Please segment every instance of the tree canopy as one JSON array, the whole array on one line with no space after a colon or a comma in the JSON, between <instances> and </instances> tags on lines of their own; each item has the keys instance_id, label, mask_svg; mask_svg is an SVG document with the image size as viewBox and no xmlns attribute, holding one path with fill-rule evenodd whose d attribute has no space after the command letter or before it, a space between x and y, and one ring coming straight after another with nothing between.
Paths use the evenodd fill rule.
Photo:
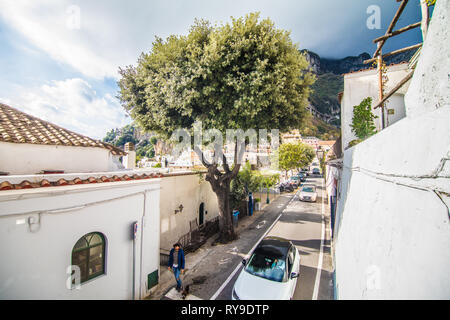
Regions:
<instances>
[{"instance_id":1,"label":"tree canopy","mask_svg":"<svg viewBox=\"0 0 450 320\"><path fill-rule=\"evenodd\" d=\"M307 166L311 163L315 156L313 148L308 145L301 143L285 143L281 144L278 150L279 168L286 171L295 169L299 169Z\"/></svg>"},{"instance_id":2,"label":"tree canopy","mask_svg":"<svg viewBox=\"0 0 450 320\"><path fill-rule=\"evenodd\" d=\"M232 22L213 26L206 20L196 20L187 35L172 35L166 39L156 38L150 52L141 54L136 66L128 66L119 70L121 77L118 82L120 102L143 130L153 131L162 136L171 137L174 131L180 129L193 130L194 124L201 123L203 129L212 129L219 130L223 136L227 129L239 129L245 131L249 129L277 129L283 132L300 127L306 113L306 107L314 77L309 70L309 64L305 57L291 41L289 32L276 28L270 19L260 19L258 13L252 13L240 18L232 18ZM208 171L204 179L209 182L218 199L219 209L219 226L223 242L236 238L232 223L229 199L231 182L238 175L244 150L242 141L237 141L235 150L234 165L231 170L224 155L221 171L217 160L212 163L205 161L199 146L193 148Z\"/></svg>"},{"instance_id":3,"label":"tree canopy","mask_svg":"<svg viewBox=\"0 0 450 320\"><path fill-rule=\"evenodd\" d=\"M233 18L231 23L215 26L204 20L196 20L186 36L173 35L164 40L158 37L153 43L152 50L148 53L142 53L136 66L129 66L120 70L121 78L118 83L120 88L119 97L124 107L139 124L144 129L168 136L177 128L191 128L194 122L201 121L205 128L214 128L220 130L257 128L288 130L301 126L307 100L314 77L308 70L308 62L291 40L287 31L276 29L271 19L259 20L259 13L252 13L243 18Z\"/></svg>"}]
</instances>

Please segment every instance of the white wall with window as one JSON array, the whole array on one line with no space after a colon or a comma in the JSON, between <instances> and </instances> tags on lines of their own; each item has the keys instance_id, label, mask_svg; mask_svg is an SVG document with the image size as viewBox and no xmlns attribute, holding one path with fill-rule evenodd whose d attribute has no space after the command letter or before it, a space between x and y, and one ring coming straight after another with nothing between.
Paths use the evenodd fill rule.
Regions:
<instances>
[{"instance_id":1,"label":"white wall with window","mask_svg":"<svg viewBox=\"0 0 450 320\"><path fill-rule=\"evenodd\" d=\"M160 215L159 211L160 191L160 179L148 179L117 182L4 191L0 192L0 254L1 258L0 279L0 299L123 299L142 298L149 293L149 286L158 278L159 268L159 241ZM136 237L133 241L133 222L137 222Z\"/></svg>"},{"instance_id":2,"label":"white wall with window","mask_svg":"<svg viewBox=\"0 0 450 320\"><path fill-rule=\"evenodd\" d=\"M205 181L198 173L189 172L187 173L178 173L168 174L161 179L161 197L160 201L161 223L161 248L163 252L169 251L174 243L178 241L180 237L184 235L190 231L190 222L196 220L197 224L203 221L203 224L217 217L219 213L217 197L213 191L209 182ZM175 212L175 210L179 210L181 204L183 210Z\"/></svg>"}]
</instances>

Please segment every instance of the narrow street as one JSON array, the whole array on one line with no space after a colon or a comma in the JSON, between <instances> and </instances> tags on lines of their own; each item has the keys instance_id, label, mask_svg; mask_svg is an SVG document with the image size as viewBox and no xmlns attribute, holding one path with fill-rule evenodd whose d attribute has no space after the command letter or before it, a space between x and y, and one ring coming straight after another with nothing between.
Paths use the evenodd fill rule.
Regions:
<instances>
[{"instance_id":1,"label":"narrow street","mask_svg":"<svg viewBox=\"0 0 450 320\"><path fill-rule=\"evenodd\" d=\"M267 235L283 237L292 241L297 247L301 255L301 260L300 275L296 290L294 294L294 300L312 300L310 299L326 300L333 299L332 268L332 262L330 252L330 240L329 217L326 213L325 195L323 182L323 178L308 178L306 184L315 184L317 188L318 196L316 203L300 202L295 192L289 195L288 204L284 208L280 208L281 215ZM221 300L229 300L231 297L233 286L242 268L242 265L230 280L224 283L224 287L212 297Z\"/></svg>"}]
</instances>

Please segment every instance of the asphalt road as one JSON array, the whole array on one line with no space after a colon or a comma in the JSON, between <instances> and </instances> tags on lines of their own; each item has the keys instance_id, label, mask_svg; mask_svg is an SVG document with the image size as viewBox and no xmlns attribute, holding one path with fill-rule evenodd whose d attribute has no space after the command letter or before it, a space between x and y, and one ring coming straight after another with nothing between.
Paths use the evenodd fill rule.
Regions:
<instances>
[{"instance_id":1,"label":"asphalt road","mask_svg":"<svg viewBox=\"0 0 450 320\"><path fill-rule=\"evenodd\" d=\"M330 254L330 243L329 220L326 213L327 207L323 198L325 197L324 183L322 178L309 178L304 184L316 184L318 195L317 201L313 203L299 201L295 193L290 196L295 198L285 207L280 218L273 226L267 235L282 237L291 240L297 247L301 255L300 275L294 295L293 300L329 299L333 299L332 268L332 262ZM231 296L233 286L242 269L242 266L229 281L216 298L220 300L229 300Z\"/></svg>"}]
</instances>

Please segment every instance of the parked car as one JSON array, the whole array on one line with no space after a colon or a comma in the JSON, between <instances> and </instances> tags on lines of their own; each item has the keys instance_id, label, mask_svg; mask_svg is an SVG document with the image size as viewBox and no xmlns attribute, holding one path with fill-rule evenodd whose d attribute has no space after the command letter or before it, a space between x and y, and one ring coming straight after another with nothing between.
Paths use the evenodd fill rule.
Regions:
<instances>
[{"instance_id":1,"label":"parked car","mask_svg":"<svg viewBox=\"0 0 450 320\"><path fill-rule=\"evenodd\" d=\"M280 192L290 192L294 191L294 189L292 185L288 182L284 182L282 183L281 183L276 186Z\"/></svg>"},{"instance_id":2,"label":"parked car","mask_svg":"<svg viewBox=\"0 0 450 320\"><path fill-rule=\"evenodd\" d=\"M295 188L293 189L297 189L301 183L300 178L297 176L293 176L289 179L289 183Z\"/></svg>"},{"instance_id":3,"label":"parked car","mask_svg":"<svg viewBox=\"0 0 450 320\"><path fill-rule=\"evenodd\" d=\"M243 259L244 268L240 273L234 285L232 293L232 300L285 300L292 299L296 286L300 270L300 253L291 241L278 237L269 236L263 239L252 253L248 260Z\"/></svg>"},{"instance_id":4,"label":"parked car","mask_svg":"<svg viewBox=\"0 0 450 320\"><path fill-rule=\"evenodd\" d=\"M301 171L301 173L306 174L304 175L309 176L309 168L302 168Z\"/></svg>"},{"instance_id":5,"label":"parked car","mask_svg":"<svg viewBox=\"0 0 450 320\"><path fill-rule=\"evenodd\" d=\"M288 182L284 182L282 185L284 189L284 191L289 192L290 192L294 191L294 187Z\"/></svg>"},{"instance_id":6,"label":"parked car","mask_svg":"<svg viewBox=\"0 0 450 320\"><path fill-rule=\"evenodd\" d=\"M320 169L318 168L313 168L312 173L315 174L320 174Z\"/></svg>"},{"instance_id":7,"label":"parked car","mask_svg":"<svg viewBox=\"0 0 450 320\"><path fill-rule=\"evenodd\" d=\"M300 182L306 182L307 178L306 180L306 176L305 174L301 172L301 173L298 174L298 175Z\"/></svg>"},{"instance_id":8,"label":"parked car","mask_svg":"<svg viewBox=\"0 0 450 320\"><path fill-rule=\"evenodd\" d=\"M299 196L299 200L302 201L306 201L315 202L317 198L317 196L316 187L311 185L304 185L300 191Z\"/></svg>"}]
</instances>

